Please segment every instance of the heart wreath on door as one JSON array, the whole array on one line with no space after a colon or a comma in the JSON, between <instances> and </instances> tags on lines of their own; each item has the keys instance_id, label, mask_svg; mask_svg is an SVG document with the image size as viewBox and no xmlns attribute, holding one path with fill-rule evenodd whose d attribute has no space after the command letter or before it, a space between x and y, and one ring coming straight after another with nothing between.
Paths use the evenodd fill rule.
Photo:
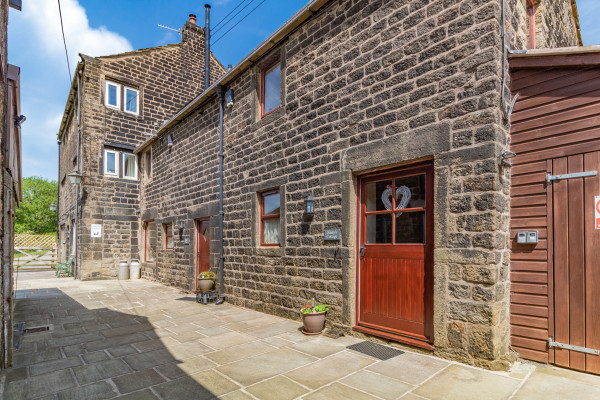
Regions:
<instances>
[{"instance_id":1,"label":"heart wreath on door","mask_svg":"<svg viewBox=\"0 0 600 400\"><path fill-rule=\"evenodd\" d=\"M409 188L405 186L401 186L396 189L395 197L396 199L396 209L405 209L410 201L411 197L411 192ZM392 203L391 199L392 193L392 188L389 184L381 195L381 199L387 211L392 209ZM395 217L399 217L402 213L397 213Z\"/></svg>"}]
</instances>

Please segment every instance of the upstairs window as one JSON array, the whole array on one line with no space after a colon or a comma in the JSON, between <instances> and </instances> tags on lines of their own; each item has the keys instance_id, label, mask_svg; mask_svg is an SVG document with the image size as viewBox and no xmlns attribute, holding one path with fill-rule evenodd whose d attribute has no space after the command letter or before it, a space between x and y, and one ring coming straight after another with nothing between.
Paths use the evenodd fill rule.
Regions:
<instances>
[{"instance_id":1,"label":"upstairs window","mask_svg":"<svg viewBox=\"0 0 600 400\"><path fill-rule=\"evenodd\" d=\"M268 191L261 194L260 209L261 240L260 242L261 246L280 246L280 192L278 188L277 190Z\"/></svg>"},{"instance_id":2,"label":"upstairs window","mask_svg":"<svg viewBox=\"0 0 600 400\"><path fill-rule=\"evenodd\" d=\"M123 157L123 177L129 179L137 179L137 159L135 155L128 153L122 153Z\"/></svg>"},{"instance_id":3,"label":"upstairs window","mask_svg":"<svg viewBox=\"0 0 600 400\"><path fill-rule=\"evenodd\" d=\"M280 80L280 64L279 61L262 70L261 73L261 118L280 107L280 93L281 89Z\"/></svg>"},{"instance_id":4,"label":"upstairs window","mask_svg":"<svg viewBox=\"0 0 600 400\"><path fill-rule=\"evenodd\" d=\"M163 225L165 240L165 249L172 249L174 248L174 244L172 227L173 223L165 223Z\"/></svg>"},{"instance_id":5,"label":"upstairs window","mask_svg":"<svg viewBox=\"0 0 600 400\"><path fill-rule=\"evenodd\" d=\"M135 115L139 115L139 90L137 89L107 80L105 86L105 106L109 108L120 110Z\"/></svg>"},{"instance_id":6,"label":"upstairs window","mask_svg":"<svg viewBox=\"0 0 600 400\"><path fill-rule=\"evenodd\" d=\"M156 259L156 252L157 234L156 225L155 221L146 221L144 224L144 261L149 262L154 262Z\"/></svg>"},{"instance_id":7,"label":"upstairs window","mask_svg":"<svg viewBox=\"0 0 600 400\"><path fill-rule=\"evenodd\" d=\"M124 111L134 114L138 115L139 97L139 91L133 88L125 87L124 90L125 93L124 98L125 100Z\"/></svg>"},{"instance_id":8,"label":"upstairs window","mask_svg":"<svg viewBox=\"0 0 600 400\"><path fill-rule=\"evenodd\" d=\"M116 84L112 82L106 81L105 98L105 106L112 108L120 109L120 85Z\"/></svg>"},{"instance_id":9,"label":"upstairs window","mask_svg":"<svg viewBox=\"0 0 600 400\"><path fill-rule=\"evenodd\" d=\"M119 176L119 154L117 151L109 150L104 150L104 175L113 176Z\"/></svg>"}]
</instances>

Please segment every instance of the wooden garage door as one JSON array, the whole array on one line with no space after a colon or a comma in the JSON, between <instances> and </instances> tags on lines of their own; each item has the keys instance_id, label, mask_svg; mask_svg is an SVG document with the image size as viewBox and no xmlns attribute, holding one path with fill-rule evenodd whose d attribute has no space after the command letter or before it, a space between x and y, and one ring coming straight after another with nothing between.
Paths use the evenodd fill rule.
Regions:
<instances>
[{"instance_id":1,"label":"wooden garage door","mask_svg":"<svg viewBox=\"0 0 600 400\"><path fill-rule=\"evenodd\" d=\"M589 354L589 350L600 350L600 230L595 227L595 197L600 195L600 176L587 176L556 180L551 183L553 209L554 287L554 342L561 343L556 347L552 346L549 351L554 352L554 364L588 372L600 373L600 355ZM552 161L552 175L576 174L600 170L600 151L586 154L557 158ZM562 349L560 344L571 346L578 346L578 350Z\"/></svg>"}]
</instances>

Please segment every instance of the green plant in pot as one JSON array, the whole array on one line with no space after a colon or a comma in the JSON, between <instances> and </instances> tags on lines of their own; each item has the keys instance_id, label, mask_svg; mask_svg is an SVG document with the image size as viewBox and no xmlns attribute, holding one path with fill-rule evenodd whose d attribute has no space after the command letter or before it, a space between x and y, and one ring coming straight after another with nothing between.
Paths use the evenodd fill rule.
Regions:
<instances>
[{"instance_id":1,"label":"green plant in pot","mask_svg":"<svg viewBox=\"0 0 600 400\"><path fill-rule=\"evenodd\" d=\"M198 276L198 290L203 292L212 290L214 286L215 278L216 276L214 272L208 271L204 271L206 272L201 272Z\"/></svg>"},{"instance_id":2,"label":"green plant in pot","mask_svg":"<svg viewBox=\"0 0 600 400\"><path fill-rule=\"evenodd\" d=\"M306 304L304 308L301 310L303 325L303 333L311 335L319 334L323 331L325 324L326 316L329 306L327 305L316 305L313 298L312 304Z\"/></svg>"}]
</instances>

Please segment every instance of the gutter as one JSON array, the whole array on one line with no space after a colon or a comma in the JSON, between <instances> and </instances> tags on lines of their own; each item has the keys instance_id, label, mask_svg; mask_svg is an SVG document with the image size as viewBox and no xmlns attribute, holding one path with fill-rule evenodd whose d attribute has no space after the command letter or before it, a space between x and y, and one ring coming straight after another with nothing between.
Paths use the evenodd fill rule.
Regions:
<instances>
[{"instance_id":1,"label":"gutter","mask_svg":"<svg viewBox=\"0 0 600 400\"><path fill-rule=\"evenodd\" d=\"M196 108L204 103L212 96L216 94L216 88L219 86L225 86L248 68L252 66L263 56L285 39L300 26L318 12L326 7L333 0L313 0L301 9L250 53L231 69L199 95L191 101L179 111L171 118L164 122L157 132L146 140L135 149L134 153L138 154L155 141L162 133L182 120Z\"/></svg>"},{"instance_id":2,"label":"gutter","mask_svg":"<svg viewBox=\"0 0 600 400\"><path fill-rule=\"evenodd\" d=\"M592 45L590 46L577 46L557 48L540 49L522 50L508 50L509 58L538 57L548 56L575 55L585 54L600 53L600 45Z\"/></svg>"}]
</instances>

